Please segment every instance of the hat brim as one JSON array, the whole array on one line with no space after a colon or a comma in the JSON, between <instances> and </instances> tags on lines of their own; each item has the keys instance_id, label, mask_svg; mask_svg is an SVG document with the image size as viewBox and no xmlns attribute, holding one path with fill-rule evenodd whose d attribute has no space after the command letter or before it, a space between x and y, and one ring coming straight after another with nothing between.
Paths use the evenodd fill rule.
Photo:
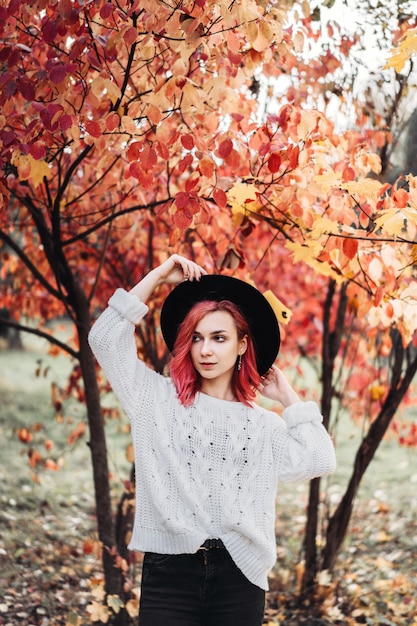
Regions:
<instances>
[{"instance_id":1,"label":"hat brim","mask_svg":"<svg viewBox=\"0 0 417 626\"><path fill-rule=\"evenodd\" d=\"M229 276L217 275L205 275L198 281L186 281L181 283L167 296L161 311L161 332L168 348L172 353L180 325L193 305L204 300L229 300L238 306L248 322L254 346L258 373L262 376L267 372L276 359L280 345L280 333L277 318L271 306L261 292L251 285L241 280Z\"/></svg>"}]
</instances>

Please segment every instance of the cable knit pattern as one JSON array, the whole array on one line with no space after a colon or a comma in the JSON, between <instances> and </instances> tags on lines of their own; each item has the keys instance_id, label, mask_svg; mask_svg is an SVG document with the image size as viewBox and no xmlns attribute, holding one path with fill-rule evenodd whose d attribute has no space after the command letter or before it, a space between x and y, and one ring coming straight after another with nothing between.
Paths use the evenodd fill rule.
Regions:
<instances>
[{"instance_id":1,"label":"cable knit pattern","mask_svg":"<svg viewBox=\"0 0 417 626\"><path fill-rule=\"evenodd\" d=\"M134 337L134 327L147 312L147 307L134 295L118 288L90 332L90 345L130 421L134 446L137 482L135 524L129 548L133 550L150 551L169 554L195 553L206 538L221 538L235 563L253 584L268 590L267 576L276 559L275 534L275 504L276 488L279 481L296 482L331 473L335 467L334 449L330 438L323 426L319 410L315 402L297 403L284 410L283 418L256 405L250 406L218 399L199 393L191 407L184 407L178 400L171 380L154 372L138 359Z\"/></svg>"}]
</instances>

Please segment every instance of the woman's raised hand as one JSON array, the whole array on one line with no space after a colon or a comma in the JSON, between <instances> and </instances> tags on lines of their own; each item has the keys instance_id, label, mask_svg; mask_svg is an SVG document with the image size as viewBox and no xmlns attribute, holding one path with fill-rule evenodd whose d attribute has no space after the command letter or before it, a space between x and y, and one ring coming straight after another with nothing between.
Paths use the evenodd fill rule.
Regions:
<instances>
[{"instance_id":1,"label":"woman's raised hand","mask_svg":"<svg viewBox=\"0 0 417 626\"><path fill-rule=\"evenodd\" d=\"M207 274L207 271L202 267L196 263L184 257L177 254L173 254L155 270L159 275L161 282L165 282L171 284L178 284L185 280L199 280L202 276Z\"/></svg>"}]
</instances>

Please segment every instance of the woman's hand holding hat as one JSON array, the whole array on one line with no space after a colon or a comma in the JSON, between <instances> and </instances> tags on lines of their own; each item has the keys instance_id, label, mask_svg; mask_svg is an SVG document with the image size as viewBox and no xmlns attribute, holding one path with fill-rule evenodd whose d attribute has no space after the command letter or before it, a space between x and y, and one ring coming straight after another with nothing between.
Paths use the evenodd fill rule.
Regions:
<instances>
[{"instance_id":1,"label":"woman's hand holding hat","mask_svg":"<svg viewBox=\"0 0 417 626\"><path fill-rule=\"evenodd\" d=\"M144 276L142 280L129 292L138 297L141 301L145 303L151 295L156 287L164 283L177 285L185 280L194 281L199 281L202 276L207 274L206 270L196 263L188 259L177 254L173 254L167 260Z\"/></svg>"},{"instance_id":2,"label":"woman's hand holding hat","mask_svg":"<svg viewBox=\"0 0 417 626\"><path fill-rule=\"evenodd\" d=\"M177 254L174 254L158 267L154 270L159 274L161 283L178 284L185 280L199 280L202 276L207 274L206 270L196 263L184 257Z\"/></svg>"}]
</instances>

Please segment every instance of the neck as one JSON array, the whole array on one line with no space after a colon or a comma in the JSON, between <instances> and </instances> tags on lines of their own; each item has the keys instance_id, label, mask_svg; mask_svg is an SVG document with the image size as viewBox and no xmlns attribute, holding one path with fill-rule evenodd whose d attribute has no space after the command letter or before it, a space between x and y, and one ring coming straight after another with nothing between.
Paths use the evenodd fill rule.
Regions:
<instances>
[{"instance_id":1,"label":"neck","mask_svg":"<svg viewBox=\"0 0 417 626\"><path fill-rule=\"evenodd\" d=\"M204 381L201 387L201 392L203 393L221 400L236 401L236 398L233 392L232 388L230 384L224 385L219 385L218 382L215 384L210 384L210 381Z\"/></svg>"}]
</instances>

